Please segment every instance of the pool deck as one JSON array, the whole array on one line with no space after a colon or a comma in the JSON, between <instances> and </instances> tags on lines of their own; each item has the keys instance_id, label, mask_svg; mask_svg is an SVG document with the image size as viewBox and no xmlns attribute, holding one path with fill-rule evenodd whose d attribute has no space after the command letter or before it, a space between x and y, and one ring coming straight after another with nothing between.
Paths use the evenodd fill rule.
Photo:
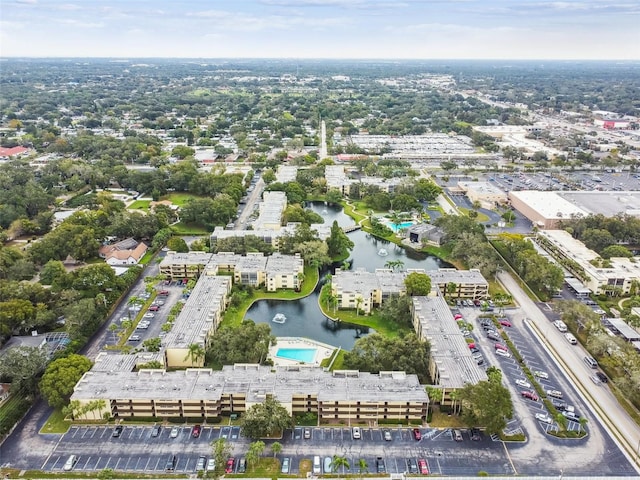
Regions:
<instances>
[{"instance_id":1,"label":"pool deck","mask_svg":"<svg viewBox=\"0 0 640 480\"><path fill-rule=\"evenodd\" d=\"M336 347L309 339L297 337L277 337L277 345L271 345L269 349L269 358L271 358L276 366L286 366L297 365L303 363L295 360L282 358L276 356L277 351L281 348L303 349L316 348L316 353L313 365L320 366L320 363L326 358L330 357Z\"/></svg>"}]
</instances>

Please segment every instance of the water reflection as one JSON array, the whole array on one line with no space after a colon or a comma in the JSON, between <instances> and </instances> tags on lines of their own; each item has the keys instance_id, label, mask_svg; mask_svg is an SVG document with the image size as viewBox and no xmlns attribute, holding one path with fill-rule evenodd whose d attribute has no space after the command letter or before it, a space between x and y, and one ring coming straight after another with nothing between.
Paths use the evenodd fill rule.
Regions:
<instances>
[{"instance_id":1,"label":"water reflection","mask_svg":"<svg viewBox=\"0 0 640 480\"><path fill-rule=\"evenodd\" d=\"M276 337L289 336L305 337L349 350L353 347L356 340L376 331L374 329L344 322L335 322L324 315L318 305L319 290L324 280L325 270L322 280L312 295L297 301L269 300L259 300L252 305L245 317L259 323L268 323L271 327L272 332ZM352 268L364 268L369 271L382 268L390 261L402 261L405 269L418 268L429 270L451 266L435 257L408 249L403 248L386 240L379 239L363 231L358 230L348 234L355 245L349 260ZM328 206L321 202L314 202L306 206L323 217L328 225L336 220L340 226L354 225L354 221L348 215L344 214L341 207ZM287 319L282 325L271 321L278 312L284 314ZM379 256L378 252L382 247L389 253L385 256Z\"/></svg>"}]
</instances>

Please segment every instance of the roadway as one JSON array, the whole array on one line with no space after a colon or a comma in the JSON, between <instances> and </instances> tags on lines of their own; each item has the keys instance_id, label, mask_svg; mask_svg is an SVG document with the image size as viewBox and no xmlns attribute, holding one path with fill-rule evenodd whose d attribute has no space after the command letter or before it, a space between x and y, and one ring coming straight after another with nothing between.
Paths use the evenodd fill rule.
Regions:
<instances>
[{"instance_id":1,"label":"roadway","mask_svg":"<svg viewBox=\"0 0 640 480\"><path fill-rule=\"evenodd\" d=\"M640 465L640 428L619 404L606 385L602 384L595 386L590 377L595 371L584 364L583 357L589 354L579 346L570 346L562 334L554 328L540 308L530 299L509 273L503 272L498 274L498 279L519 305L531 328L533 333L538 336L548 350L552 359L566 375L593 415L597 418L637 470Z\"/></svg>"}]
</instances>

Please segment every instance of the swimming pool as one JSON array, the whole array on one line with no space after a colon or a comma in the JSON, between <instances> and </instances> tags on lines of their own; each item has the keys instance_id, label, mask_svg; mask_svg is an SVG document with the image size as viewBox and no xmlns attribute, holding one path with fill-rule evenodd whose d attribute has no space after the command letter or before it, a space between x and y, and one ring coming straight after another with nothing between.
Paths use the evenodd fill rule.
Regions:
<instances>
[{"instance_id":1,"label":"swimming pool","mask_svg":"<svg viewBox=\"0 0 640 480\"><path fill-rule=\"evenodd\" d=\"M392 229L396 233L401 230L408 228L413 225L414 225L415 222L411 221L406 221L396 224L390 221L388 223L388 227Z\"/></svg>"},{"instance_id":2,"label":"swimming pool","mask_svg":"<svg viewBox=\"0 0 640 480\"><path fill-rule=\"evenodd\" d=\"M276 353L276 357L307 363L314 363L316 356L317 352L317 348L279 348Z\"/></svg>"}]
</instances>

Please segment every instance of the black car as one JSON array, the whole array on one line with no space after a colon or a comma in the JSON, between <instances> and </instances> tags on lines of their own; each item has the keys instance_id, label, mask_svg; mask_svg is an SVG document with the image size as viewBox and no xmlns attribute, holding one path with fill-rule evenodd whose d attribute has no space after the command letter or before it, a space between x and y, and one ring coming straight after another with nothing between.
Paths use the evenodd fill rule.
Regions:
<instances>
[{"instance_id":1,"label":"black car","mask_svg":"<svg viewBox=\"0 0 640 480\"><path fill-rule=\"evenodd\" d=\"M418 472L418 465L416 459L412 458L408 458L406 461L407 467L408 472L412 474L417 474Z\"/></svg>"},{"instance_id":2,"label":"black car","mask_svg":"<svg viewBox=\"0 0 640 480\"><path fill-rule=\"evenodd\" d=\"M112 437L118 437L122 434L124 427L121 425L117 425L114 429L112 433Z\"/></svg>"},{"instance_id":3,"label":"black car","mask_svg":"<svg viewBox=\"0 0 640 480\"><path fill-rule=\"evenodd\" d=\"M161 430L161 426L159 425L154 425L154 426L152 429L151 436L154 437L158 437L160 434Z\"/></svg>"},{"instance_id":4,"label":"black car","mask_svg":"<svg viewBox=\"0 0 640 480\"><path fill-rule=\"evenodd\" d=\"M377 473L386 473L386 468L384 460L382 457L377 457L376 460L376 469Z\"/></svg>"},{"instance_id":5,"label":"black car","mask_svg":"<svg viewBox=\"0 0 640 480\"><path fill-rule=\"evenodd\" d=\"M603 373L599 371L595 373L595 374L602 383L608 383L608 377Z\"/></svg>"},{"instance_id":6,"label":"black car","mask_svg":"<svg viewBox=\"0 0 640 480\"><path fill-rule=\"evenodd\" d=\"M480 430L477 428L471 428L470 432L471 436L471 440L475 441L479 441L481 438L480 434Z\"/></svg>"},{"instance_id":7,"label":"black car","mask_svg":"<svg viewBox=\"0 0 640 480\"><path fill-rule=\"evenodd\" d=\"M551 399L551 401L553 405L557 410L561 412L565 410L567 406L566 402L554 399Z\"/></svg>"}]
</instances>

